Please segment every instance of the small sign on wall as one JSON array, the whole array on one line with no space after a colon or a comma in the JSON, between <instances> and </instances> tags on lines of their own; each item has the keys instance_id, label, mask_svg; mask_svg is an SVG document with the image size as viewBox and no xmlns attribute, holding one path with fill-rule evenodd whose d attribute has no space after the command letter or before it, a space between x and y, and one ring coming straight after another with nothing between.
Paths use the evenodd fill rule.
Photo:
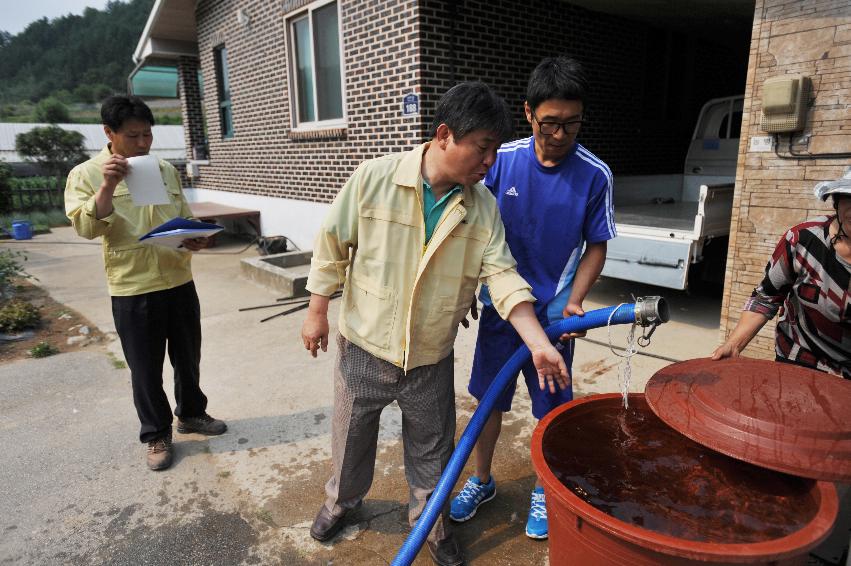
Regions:
<instances>
[{"instance_id":1,"label":"small sign on wall","mask_svg":"<svg viewBox=\"0 0 851 566\"><path fill-rule=\"evenodd\" d=\"M773 150L773 143L774 139L773 136L751 136L749 142L749 152L769 152Z\"/></svg>"},{"instance_id":2,"label":"small sign on wall","mask_svg":"<svg viewBox=\"0 0 851 566\"><path fill-rule=\"evenodd\" d=\"M410 93L403 96L402 107L402 115L406 117L419 115L420 111L420 104L419 95L415 93Z\"/></svg>"}]
</instances>

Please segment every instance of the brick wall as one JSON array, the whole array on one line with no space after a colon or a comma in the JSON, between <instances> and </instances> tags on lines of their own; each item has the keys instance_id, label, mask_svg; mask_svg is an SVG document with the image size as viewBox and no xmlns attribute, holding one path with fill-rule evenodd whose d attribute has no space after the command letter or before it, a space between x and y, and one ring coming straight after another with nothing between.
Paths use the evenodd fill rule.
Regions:
<instances>
[{"instance_id":1,"label":"brick wall","mask_svg":"<svg viewBox=\"0 0 851 566\"><path fill-rule=\"evenodd\" d=\"M722 310L720 339L724 340L738 321L742 304L762 277L765 265L776 243L788 227L831 210L813 198L812 189L818 181L837 179L850 159L779 159L772 153L753 153L748 151L748 137L766 134L759 129L763 81L767 78L787 74L803 73L812 77L814 100L809 111L805 133L812 136L808 147L798 147L797 151L815 153L851 153L851 53L851 7L846 1L828 0L757 0L747 79L746 93L737 178ZM746 352L750 357L773 358L774 322L765 327ZM788 136L781 134L781 148L785 149Z\"/></svg>"},{"instance_id":2,"label":"brick wall","mask_svg":"<svg viewBox=\"0 0 851 566\"><path fill-rule=\"evenodd\" d=\"M191 185L191 180L187 173L187 164L185 160L170 160L169 162L175 167L179 175L182 186L186 187Z\"/></svg>"},{"instance_id":3,"label":"brick wall","mask_svg":"<svg viewBox=\"0 0 851 566\"><path fill-rule=\"evenodd\" d=\"M586 64L593 87L586 125L579 140L607 161L617 174L668 173L681 171L687 144L699 107L707 98L739 93L745 75L735 70L743 55L731 50L560 2L471 1L421 0L339 0L345 71L347 127L310 137L291 132L285 19L308 3L303 0L276 2L253 0L202 1L196 9L200 62L204 83L203 109L207 119L210 165L202 165L194 187L321 202L330 201L359 162L369 157L410 148L425 139L436 101L455 81L482 79L503 95L517 112L518 136L531 133L521 111L528 74L542 57L559 53L571 53ZM227 49L232 98L234 137L221 139L212 49L222 43ZM423 117L401 118L401 97L410 91L421 92ZM670 75L648 74L673 55L682 58L660 66ZM237 21L238 8L251 18L247 27ZM701 63L701 73L690 72L692 61Z\"/></svg>"},{"instance_id":4,"label":"brick wall","mask_svg":"<svg viewBox=\"0 0 851 566\"><path fill-rule=\"evenodd\" d=\"M201 92L198 78L199 64L197 59L193 57L180 57L178 63L178 70L179 78L178 85L182 119L184 127L184 137L187 159L194 159L193 149L197 146L203 146L205 139L203 127L203 109L201 105Z\"/></svg>"},{"instance_id":5,"label":"brick wall","mask_svg":"<svg viewBox=\"0 0 851 566\"><path fill-rule=\"evenodd\" d=\"M331 201L353 170L364 159L412 147L421 141L421 118L401 118L402 95L417 90L420 81L418 8L416 0L340 0L337 6L343 32L341 39L345 68L345 108L348 115L347 128L302 137L292 133L285 28L285 19L308 3L303 1L200 1L196 10L200 64L204 79L204 109L207 119L210 165L202 165L194 187L323 202ZM221 139L212 48L222 44L226 46L231 85L234 135L229 139ZM250 17L250 25L242 26L236 18L238 8Z\"/></svg>"},{"instance_id":6,"label":"brick wall","mask_svg":"<svg viewBox=\"0 0 851 566\"><path fill-rule=\"evenodd\" d=\"M516 109L518 135L531 135L531 130L521 111L529 74L542 58L559 54L569 54L584 63L591 86L586 123L578 140L607 162L616 174L681 173L686 150L701 105L710 98L742 93L745 76L747 44L738 49L713 44L618 17L594 12L563 2L533 0L528 2L477 0L459 2L421 0L422 25L423 107L431 114L439 96L456 81L481 79L491 85Z\"/></svg>"}]
</instances>

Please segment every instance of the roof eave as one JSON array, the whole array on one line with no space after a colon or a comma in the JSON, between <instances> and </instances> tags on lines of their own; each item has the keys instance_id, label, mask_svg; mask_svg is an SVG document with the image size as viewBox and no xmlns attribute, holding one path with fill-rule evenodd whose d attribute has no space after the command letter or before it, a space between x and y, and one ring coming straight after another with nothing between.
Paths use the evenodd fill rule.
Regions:
<instances>
[{"instance_id":1,"label":"roof eave","mask_svg":"<svg viewBox=\"0 0 851 566\"><path fill-rule=\"evenodd\" d=\"M194 11L195 4L194 0L155 0L147 21L133 55L133 60L136 65L151 59L174 60L182 56L198 57L197 43L197 34L195 26Z\"/></svg>"}]
</instances>

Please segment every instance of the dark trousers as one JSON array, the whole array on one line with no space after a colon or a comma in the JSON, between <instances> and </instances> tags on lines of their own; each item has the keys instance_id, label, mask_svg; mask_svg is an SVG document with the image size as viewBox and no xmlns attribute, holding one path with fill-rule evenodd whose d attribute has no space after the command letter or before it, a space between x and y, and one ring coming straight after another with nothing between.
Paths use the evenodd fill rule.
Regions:
<instances>
[{"instance_id":1,"label":"dark trousers","mask_svg":"<svg viewBox=\"0 0 851 566\"><path fill-rule=\"evenodd\" d=\"M141 442L149 442L170 434L173 417L168 399L163 389L162 371L166 347L173 368L176 406L174 414L184 418L199 416L206 411L207 399L199 387L199 369L201 346L200 306L194 283L190 282L175 288L133 296L112 296L113 317L125 357L130 368L134 402L141 425L140 438Z\"/></svg>"}]
</instances>

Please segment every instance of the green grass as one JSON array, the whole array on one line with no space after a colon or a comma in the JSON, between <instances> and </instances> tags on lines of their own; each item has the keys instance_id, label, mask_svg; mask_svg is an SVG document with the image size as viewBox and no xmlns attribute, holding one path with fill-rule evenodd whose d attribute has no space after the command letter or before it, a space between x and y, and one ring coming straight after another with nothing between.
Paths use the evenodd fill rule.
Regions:
<instances>
[{"instance_id":1,"label":"green grass","mask_svg":"<svg viewBox=\"0 0 851 566\"><path fill-rule=\"evenodd\" d=\"M93 124L97 124L101 123L100 109L99 105L75 105L69 108L69 113L71 118L74 123Z\"/></svg>"},{"instance_id":2,"label":"green grass","mask_svg":"<svg viewBox=\"0 0 851 566\"><path fill-rule=\"evenodd\" d=\"M157 125L182 125L182 116L179 112L175 113L171 113L159 112L154 111L155 120Z\"/></svg>"},{"instance_id":3,"label":"green grass","mask_svg":"<svg viewBox=\"0 0 851 566\"><path fill-rule=\"evenodd\" d=\"M260 508L256 513L257 518L266 523L272 526L275 526L274 518L271 512L264 508Z\"/></svg>"},{"instance_id":4,"label":"green grass","mask_svg":"<svg viewBox=\"0 0 851 566\"><path fill-rule=\"evenodd\" d=\"M21 212L4 215L0 215L0 228L10 235L12 231L12 224L14 221L27 220L32 224L34 231L47 231L50 227L66 226L71 225L62 208L45 211Z\"/></svg>"},{"instance_id":5,"label":"green grass","mask_svg":"<svg viewBox=\"0 0 851 566\"><path fill-rule=\"evenodd\" d=\"M33 121L34 105L30 102L19 102L17 103L13 103L0 105L0 121L7 122L24 123Z\"/></svg>"},{"instance_id":6,"label":"green grass","mask_svg":"<svg viewBox=\"0 0 851 566\"><path fill-rule=\"evenodd\" d=\"M9 178L9 186L12 190L27 189L37 189L51 187L51 188L60 187L64 187L66 183L66 177L40 176L35 176L31 177L13 177Z\"/></svg>"},{"instance_id":7,"label":"green grass","mask_svg":"<svg viewBox=\"0 0 851 566\"><path fill-rule=\"evenodd\" d=\"M36 345L29 349L29 355L34 358L42 358L50 356L59 353L59 351L48 343L43 341L41 341Z\"/></svg>"},{"instance_id":8,"label":"green grass","mask_svg":"<svg viewBox=\"0 0 851 566\"><path fill-rule=\"evenodd\" d=\"M52 227L70 225L70 221L66 218L63 207L62 189L65 183L65 178L39 176L41 177L13 177L8 180L11 191L10 204L13 208L13 212L0 216L0 228L10 232L12 222L16 220L29 220L35 231L45 231ZM50 189L49 193L42 190L29 192L34 189Z\"/></svg>"},{"instance_id":9,"label":"green grass","mask_svg":"<svg viewBox=\"0 0 851 566\"><path fill-rule=\"evenodd\" d=\"M125 361L119 358L113 353L109 351L108 356L110 362L114 369L126 369L127 365Z\"/></svg>"},{"instance_id":10,"label":"green grass","mask_svg":"<svg viewBox=\"0 0 851 566\"><path fill-rule=\"evenodd\" d=\"M28 123L36 121L34 117L35 109L35 104L28 102L18 102L16 103L0 104L0 122ZM70 118L72 123L91 124L101 124L100 103L87 104L74 102L66 105L68 109ZM175 101L175 106L170 108L152 107L152 111L157 125L178 125L182 124L180 105L179 101Z\"/></svg>"},{"instance_id":11,"label":"green grass","mask_svg":"<svg viewBox=\"0 0 851 566\"><path fill-rule=\"evenodd\" d=\"M0 308L0 331L11 333L18 332L25 329L37 327L41 321L41 315L38 307L26 301L14 299L13 300L4 302Z\"/></svg>"},{"instance_id":12,"label":"green grass","mask_svg":"<svg viewBox=\"0 0 851 566\"><path fill-rule=\"evenodd\" d=\"M63 209L54 209L46 211L47 220L50 227L67 226L71 224Z\"/></svg>"}]
</instances>

